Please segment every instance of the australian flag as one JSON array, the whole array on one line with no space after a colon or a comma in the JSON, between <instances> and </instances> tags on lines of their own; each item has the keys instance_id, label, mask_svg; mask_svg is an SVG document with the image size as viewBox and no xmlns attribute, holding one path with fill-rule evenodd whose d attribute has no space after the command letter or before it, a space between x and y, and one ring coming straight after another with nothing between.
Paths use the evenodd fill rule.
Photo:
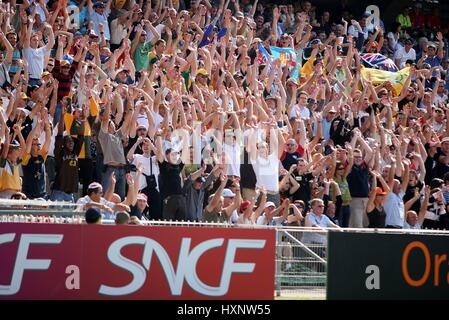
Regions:
<instances>
[{"instance_id":1,"label":"australian flag","mask_svg":"<svg viewBox=\"0 0 449 320\"><path fill-rule=\"evenodd\" d=\"M361 55L363 65L369 68L373 68L386 71L394 72L398 72L399 70L398 68L392 60L379 53L366 53Z\"/></svg>"}]
</instances>

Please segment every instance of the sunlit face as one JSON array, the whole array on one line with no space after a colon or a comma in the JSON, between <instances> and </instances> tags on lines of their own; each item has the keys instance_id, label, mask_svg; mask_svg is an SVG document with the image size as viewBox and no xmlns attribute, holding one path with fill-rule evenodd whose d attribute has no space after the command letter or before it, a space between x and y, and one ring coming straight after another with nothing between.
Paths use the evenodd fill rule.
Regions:
<instances>
[{"instance_id":1,"label":"sunlit face","mask_svg":"<svg viewBox=\"0 0 449 320\"><path fill-rule=\"evenodd\" d=\"M304 94L301 94L299 97L299 104L304 106L305 104L306 106L307 102L308 96Z\"/></svg>"},{"instance_id":2,"label":"sunlit face","mask_svg":"<svg viewBox=\"0 0 449 320\"><path fill-rule=\"evenodd\" d=\"M165 50L166 48L166 44L164 40L163 42L162 42L155 46L155 50L157 55L161 55Z\"/></svg>"},{"instance_id":3,"label":"sunlit face","mask_svg":"<svg viewBox=\"0 0 449 320\"><path fill-rule=\"evenodd\" d=\"M265 143L260 143L257 148L258 148L258 152L259 156L264 157L266 157L268 154L268 145Z\"/></svg>"},{"instance_id":4,"label":"sunlit face","mask_svg":"<svg viewBox=\"0 0 449 320\"><path fill-rule=\"evenodd\" d=\"M324 202L320 200L318 200L313 204L312 208L313 212L317 214L322 214L324 211Z\"/></svg>"},{"instance_id":5,"label":"sunlit face","mask_svg":"<svg viewBox=\"0 0 449 320\"><path fill-rule=\"evenodd\" d=\"M355 151L353 154L354 159L354 163L357 165L361 165L363 162L363 158L361 152Z\"/></svg>"},{"instance_id":6,"label":"sunlit face","mask_svg":"<svg viewBox=\"0 0 449 320\"><path fill-rule=\"evenodd\" d=\"M171 151L168 156L168 159L171 164L177 164L179 160L180 156L179 152L175 151Z\"/></svg>"},{"instance_id":7,"label":"sunlit face","mask_svg":"<svg viewBox=\"0 0 449 320\"><path fill-rule=\"evenodd\" d=\"M34 138L36 139L33 139L32 144L31 153L36 154L40 151L41 147L41 144L38 139Z\"/></svg>"},{"instance_id":8,"label":"sunlit face","mask_svg":"<svg viewBox=\"0 0 449 320\"><path fill-rule=\"evenodd\" d=\"M412 211L408 211L407 214L407 223L411 226L415 226L418 221L418 216L416 212Z\"/></svg>"},{"instance_id":9,"label":"sunlit face","mask_svg":"<svg viewBox=\"0 0 449 320\"><path fill-rule=\"evenodd\" d=\"M297 148L297 144L295 140L293 139L289 139L286 144L287 148L287 152L292 153L294 153L295 152Z\"/></svg>"},{"instance_id":10,"label":"sunlit face","mask_svg":"<svg viewBox=\"0 0 449 320\"><path fill-rule=\"evenodd\" d=\"M30 40L30 46L34 49L38 47L39 41L39 37L37 35L33 35Z\"/></svg>"}]
</instances>

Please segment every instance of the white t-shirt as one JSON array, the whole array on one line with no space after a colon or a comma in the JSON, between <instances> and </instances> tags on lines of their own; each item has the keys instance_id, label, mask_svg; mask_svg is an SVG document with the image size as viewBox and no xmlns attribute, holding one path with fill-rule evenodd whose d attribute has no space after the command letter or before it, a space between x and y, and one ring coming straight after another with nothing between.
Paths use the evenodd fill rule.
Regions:
<instances>
[{"instance_id":1,"label":"white t-shirt","mask_svg":"<svg viewBox=\"0 0 449 320\"><path fill-rule=\"evenodd\" d=\"M252 163L253 167L257 180L257 187L263 187L269 192L279 192L279 185L278 181L279 175L279 160L277 156L277 152L272 152L266 159L259 156Z\"/></svg>"},{"instance_id":2,"label":"white t-shirt","mask_svg":"<svg viewBox=\"0 0 449 320\"><path fill-rule=\"evenodd\" d=\"M127 36L127 30L126 26L119 23L118 19L119 18L115 19L111 22L111 38L110 40L111 44L119 45L122 40Z\"/></svg>"},{"instance_id":3,"label":"white t-shirt","mask_svg":"<svg viewBox=\"0 0 449 320\"><path fill-rule=\"evenodd\" d=\"M265 213L263 214L257 218L256 224L259 225L269 225L278 226L282 225L283 219L284 221L283 217L273 217L272 221L268 224L268 221L266 217Z\"/></svg>"},{"instance_id":4,"label":"white t-shirt","mask_svg":"<svg viewBox=\"0 0 449 320\"><path fill-rule=\"evenodd\" d=\"M229 175L236 176L240 177L240 155L241 157L240 146L236 143L232 144L224 143L223 148L228 160L228 169L227 174Z\"/></svg>"},{"instance_id":5,"label":"white t-shirt","mask_svg":"<svg viewBox=\"0 0 449 320\"><path fill-rule=\"evenodd\" d=\"M139 114L137 117L137 121L138 125L143 125L148 131L149 127L149 123L146 113L142 114Z\"/></svg>"},{"instance_id":6,"label":"white t-shirt","mask_svg":"<svg viewBox=\"0 0 449 320\"><path fill-rule=\"evenodd\" d=\"M399 65L397 66L401 69L405 67L406 65L406 61L409 60L416 60L416 52L412 47L407 54L404 47L401 47L395 52L394 59L397 60L399 59L400 61Z\"/></svg>"},{"instance_id":7,"label":"white t-shirt","mask_svg":"<svg viewBox=\"0 0 449 320\"><path fill-rule=\"evenodd\" d=\"M46 46L42 46L44 47L34 49L30 47L26 48L23 49L23 54L28 63L29 74L30 78L36 79L40 79L42 73L44 69L44 65L45 55L47 51Z\"/></svg>"},{"instance_id":8,"label":"white t-shirt","mask_svg":"<svg viewBox=\"0 0 449 320\"><path fill-rule=\"evenodd\" d=\"M298 118L299 116L303 119L310 119L310 110L306 107L301 108L299 105L295 104L296 105L293 105L289 113L289 118Z\"/></svg>"},{"instance_id":9,"label":"white t-shirt","mask_svg":"<svg viewBox=\"0 0 449 320\"><path fill-rule=\"evenodd\" d=\"M159 168L157 162L156 156L148 157L145 156L140 154L134 154L132 164L137 165L142 164L144 169L143 172L146 175L151 175L151 169L154 176L155 174L157 186L157 190L159 190L159 183L158 179L159 173ZM144 189L147 185L146 180L144 175L140 179L140 185L139 190L140 190Z\"/></svg>"},{"instance_id":10,"label":"white t-shirt","mask_svg":"<svg viewBox=\"0 0 449 320\"><path fill-rule=\"evenodd\" d=\"M158 124L162 123L164 118L157 112L151 111L152 117L153 117L154 125L154 129L155 129L160 125Z\"/></svg>"}]
</instances>

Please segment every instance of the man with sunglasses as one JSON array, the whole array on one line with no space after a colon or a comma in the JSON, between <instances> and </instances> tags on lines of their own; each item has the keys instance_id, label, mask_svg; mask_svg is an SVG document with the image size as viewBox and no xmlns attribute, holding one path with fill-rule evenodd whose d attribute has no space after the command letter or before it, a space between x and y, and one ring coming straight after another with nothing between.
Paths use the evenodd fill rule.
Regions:
<instances>
[{"instance_id":1,"label":"man with sunglasses","mask_svg":"<svg viewBox=\"0 0 449 320\"><path fill-rule=\"evenodd\" d=\"M324 215L325 206L323 200L318 198L314 198L316 199L311 200L311 210L305 218L305 227L312 228L341 228L331 221L328 216ZM325 254L324 247L327 242L327 234L323 233L313 232L305 232L302 239L303 243L318 245L316 246L311 246L311 249L315 251L319 255L323 257Z\"/></svg>"}]
</instances>

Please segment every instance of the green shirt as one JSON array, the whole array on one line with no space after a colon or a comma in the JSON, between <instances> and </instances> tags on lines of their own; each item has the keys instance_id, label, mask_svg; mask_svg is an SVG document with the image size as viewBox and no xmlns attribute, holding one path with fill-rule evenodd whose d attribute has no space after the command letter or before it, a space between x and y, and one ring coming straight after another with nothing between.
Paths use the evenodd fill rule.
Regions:
<instances>
[{"instance_id":1,"label":"green shirt","mask_svg":"<svg viewBox=\"0 0 449 320\"><path fill-rule=\"evenodd\" d=\"M139 43L137 46L135 51L133 55L134 64L135 64L136 71L147 70L149 69L150 57L150 52L153 46L152 42L148 42L144 44Z\"/></svg>"}]
</instances>

